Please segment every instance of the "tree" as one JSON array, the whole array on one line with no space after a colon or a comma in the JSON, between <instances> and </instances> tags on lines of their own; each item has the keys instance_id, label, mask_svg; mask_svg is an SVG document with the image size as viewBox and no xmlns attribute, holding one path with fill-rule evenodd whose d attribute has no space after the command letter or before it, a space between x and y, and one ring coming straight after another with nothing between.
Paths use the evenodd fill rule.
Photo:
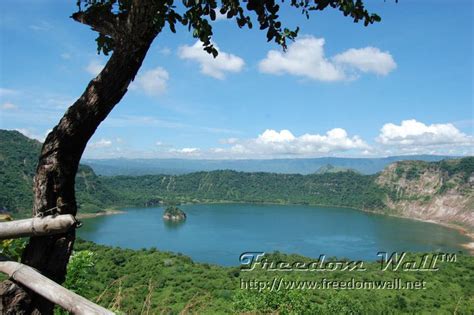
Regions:
<instances>
[{"instance_id":1,"label":"tree","mask_svg":"<svg viewBox=\"0 0 474 315\"><path fill-rule=\"evenodd\" d=\"M281 6L274 0L184 0L176 6L173 0L77 0L78 10L71 17L76 21L89 26L98 33L97 41L99 53L112 54L104 68L88 85L82 95L66 112L60 121L48 135L42 148L34 182L34 196L33 215L45 215L56 213L76 215L77 209L75 197L74 182L80 159L88 141L92 136L97 128L127 91L129 85L134 79L153 41L167 25L173 33L177 25L186 26L193 36L202 42L204 50L216 57L218 53L211 41L213 33L209 20L215 20L218 13L236 21L239 28L253 26L251 16L255 17L260 30L266 30L267 40L275 42L286 49L287 40L295 39L300 29L292 30L283 27L278 15ZM22 262L37 269L46 276L61 284L64 280L69 257L72 251L75 238L75 231L57 235L44 237L32 237L23 253ZM282 0L281 3L300 10L307 19L311 13L329 8L339 9L345 16L349 16L356 22L363 21L366 26L380 20L379 16L369 13L365 8L362 0ZM8 297L2 301L7 304L6 312L17 313L52 314L53 305L39 296L24 291L18 286L13 290L10 282ZM0 289L0 293L5 291L5 284Z\"/></svg>"}]
</instances>

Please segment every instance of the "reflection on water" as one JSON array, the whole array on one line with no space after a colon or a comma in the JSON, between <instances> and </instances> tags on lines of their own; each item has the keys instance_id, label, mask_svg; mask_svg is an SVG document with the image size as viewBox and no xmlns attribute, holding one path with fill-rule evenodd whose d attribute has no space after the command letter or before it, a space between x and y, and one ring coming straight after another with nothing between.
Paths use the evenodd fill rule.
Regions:
<instances>
[{"instance_id":1,"label":"reflection on water","mask_svg":"<svg viewBox=\"0 0 474 315\"><path fill-rule=\"evenodd\" d=\"M165 227L169 230L175 230L180 228L183 227L186 221L186 220L175 221L171 220L163 220L163 223Z\"/></svg>"},{"instance_id":2,"label":"reflection on water","mask_svg":"<svg viewBox=\"0 0 474 315\"><path fill-rule=\"evenodd\" d=\"M185 205L180 207L187 213L187 219L183 222L166 222L162 220L163 208L153 208L127 209L126 213L83 220L84 226L77 230L79 237L102 244L117 246L134 249L156 247L161 250L180 252L191 257L197 261L227 265L238 265L240 254L244 252L270 252L276 250L287 253L295 253L316 258L323 254L351 259L376 260L378 252L409 251L423 252L432 251L455 252L464 249L459 245L470 241L467 237L454 230L434 224L380 215L376 215L350 209L338 208L285 205L215 204Z\"/></svg>"}]
</instances>

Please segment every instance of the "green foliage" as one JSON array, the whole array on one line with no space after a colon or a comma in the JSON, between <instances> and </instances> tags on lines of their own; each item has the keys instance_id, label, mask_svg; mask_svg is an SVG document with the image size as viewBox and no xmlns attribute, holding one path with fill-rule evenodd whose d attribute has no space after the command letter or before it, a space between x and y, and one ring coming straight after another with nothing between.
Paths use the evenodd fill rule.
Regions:
<instances>
[{"instance_id":1,"label":"green foliage","mask_svg":"<svg viewBox=\"0 0 474 315\"><path fill-rule=\"evenodd\" d=\"M0 209L5 208L17 218L29 216L31 213L33 201L33 177L35 173L39 155L42 145L39 141L28 138L17 131L0 130ZM115 205L120 205L120 200L116 197L114 193L104 186L100 179L89 166L80 165L76 178L76 192L79 208L81 212L96 212Z\"/></svg>"},{"instance_id":2,"label":"green foliage","mask_svg":"<svg viewBox=\"0 0 474 315\"><path fill-rule=\"evenodd\" d=\"M410 167L407 172L406 175L406 179L411 180L417 180L420 176L419 172L420 170L418 168L414 167Z\"/></svg>"},{"instance_id":3,"label":"green foliage","mask_svg":"<svg viewBox=\"0 0 474 315\"><path fill-rule=\"evenodd\" d=\"M124 198L124 203L142 205L152 198L162 198L176 200L183 202L219 202L223 201L232 202L277 203L283 204L288 203L353 207L365 209L383 209L383 190L374 182L375 176L361 175L350 171L337 173L314 174L310 175L263 173L249 173L230 171L213 171L211 172L199 172L176 176L159 175L102 177L103 182L120 196Z\"/></svg>"},{"instance_id":4,"label":"green foliage","mask_svg":"<svg viewBox=\"0 0 474 315\"><path fill-rule=\"evenodd\" d=\"M26 246L26 241L22 238L18 238L20 239L16 239L2 240L0 242L0 254L9 258L16 261L20 261L21 257L23 251Z\"/></svg>"},{"instance_id":5,"label":"green foliage","mask_svg":"<svg viewBox=\"0 0 474 315\"><path fill-rule=\"evenodd\" d=\"M437 272L416 272L390 271L380 272L380 262L365 262L366 272L333 271L303 272L277 272L256 269L252 271L240 271L238 267L224 267L194 262L186 256L151 249L138 251L102 246L78 240L75 248L80 252L86 250L94 252L95 269L82 275L89 288L84 294L87 298L109 308L115 305L115 309L127 314L139 314L146 304L145 299L150 296L150 313L157 314L163 313L170 314L186 313L205 314L232 314L241 313L264 314L271 313L288 314L451 314L455 312L459 314L472 314L474 310L473 296L474 292L474 257L458 254L456 263L441 263ZM399 277L403 281L426 281L426 290L347 290L327 289L321 290L299 289L274 291L266 290L249 290L241 288L241 282L253 279L267 281L281 276L291 280L318 281L323 279L349 281L352 277L356 280L392 280ZM308 263L315 260L306 257L277 253L267 255L268 260L292 263L297 261ZM419 255L409 255L412 259Z\"/></svg>"},{"instance_id":6,"label":"green foliage","mask_svg":"<svg viewBox=\"0 0 474 315\"><path fill-rule=\"evenodd\" d=\"M365 314L366 310L360 301L352 298L347 294L343 292L338 292L335 294L331 295L321 310L323 314L342 314L346 315L359 314Z\"/></svg>"},{"instance_id":7,"label":"green foliage","mask_svg":"<svg viewBox=\"0 0 474 315\"><path fill-rule=\"evenodd\" d=\"M88 250L84 250L82 251L75 251L69 260L67 268L67 276L65 281L64 286L69 289L80 295L84 295L88 289L88 285L85 279L87 275L94 272L94 253Z\"/></svg>"},{"instance_id":8,"label":"green foliage","mask_svg":"<svg viewBox=\"0 0 474 315\"><path fill-rule=\"evenodd\" d=\"M147 12L142 12L140 19L148 19L152 22L154 30L154 36L158 35L167 24L171 31L175 33L177 24L183 25L192 33L193 37L198 38L203 44L205 51L216 57L218 53L211 41L213 33L213 27L209 21L215 21L218 12L230 19L235 19L239 28L247 27L252 29L253 25L251 16L255 16L259 30L266 30L267 41L273 41L286 49L288 40L293 40L297 37L299 29L291 30L283 25L279 15L280 5L274 0L249 0L244 2L232 0L183 0L182 5L176 6L173 0L155 1L147 7ZM116 44L121 40L120 36L137 36L141 34L125 34L123 25L132 11L132 0L77 0L78 10L72 17L76 20L86 24L90 24L99 34L97 39L98 51L107 54L114 49ZM365 26L381 20L378 15L369 13L366 9L362 0L315 0L314 2L306 1L291 0L280 2L301 11L305 17L309 18L311 12L321 11L327 8L338 9L345 16L349 16L356 22L363 21Z\"/></svg>"},{"instance_id":9,"label":"green foliage","mask_svg":"<svg viewBox=\"0 0 474 315\"><path fill-rule=\"evenodd\" d=\"M185 213L182 210L175 206L169 206L165 209L164 213L172 216L180 216L184 215L185 217Z\"/></svg>"},{"instance_id":10,"label":"green foliage","mask_svg":"<svg viewBox=\"0 0 474 315\"><path fill-rule=\"evenodd\" d=\"M233 299L233 310L237 313L258 311L260 313L276 313L284 315L309 315L321 313L322 309L318 304L311 302L308 294L301 290L262 291L257 294L247 290L237 290Z\"/></svg>"},{"instance_id":11,"label":"green foliage","mask_svg":"<svg viewBox=\"0 0 474 315\"><path fill-rule=\"evenodd\" d=\"M330 173L349 172L354 172L358 173L358 172L352 169L344 167L336 166L334 166L330 164L326 164L318 169L315 173L318 174Z\"/></svg>"},{"instance_id":12,"label":"green foliage","mask_svg":"<svg viewBox=\"0 0 474 315\"><path fill-rule=\"evenodd\" d=\"M474 157L467 157L462 159L456 160L443 160L438 163L439 167L444 171L450 176L457 174L461 174L464 181L467 182L470 176L472 176L474 172Z\"/></svg>"},{"instance_id":13,"label":"green foliage","mask_svg":"<svg viewBox=\"0 0 474 315\"><path fill-rule=\"evenodd\" d=\"M65 282L64 281L63 286L72 291L82 296L86 296L89 289L89 285L87 280L89 275L95 273L94 254L91 250L83 250L81 251L75 251L70 257L69 262L67 268L67 274ZM54 311L54 315L65 315L70 313L57 306Z\"/></svg>"},{"instance_id":14,"label":"green foliage","mask_svg":"<svg viewBox=\"0 0 474 315\"><path fill-rule=\"evenodd\" d=\"M0 209L3 207L11 211L15 214L21 211L25 212L29 210L31 213L33 178L35 171L41 146L40 142L28 138L17 131L12 131L0 130Z\"/></svg>"},{"instance_id":15,"label":"green foliage","mask_svg":"<svg viewBox=\"0 0 474 315\"><path fill-rule=\"evenodd\" d=\"M396 181L387 186L381 187L376 181L379 175L364 175L348 170L307 175L266 173L261 172L253 173L231 171L227 170L174 175L116 176L111 177L97 176L89 166L80 165L76 178L76 193L80 212L98 212L109 208L133 206L155 206L163 202L168 205L177 205L184 202L234 202L323 205L328 206L339 206L380 211L386 211L385 201L387 194L393 200L398 200L402 195L397 183L399 179L404 178L414 181L424 172L435 172L441 170L446 177L438 193L460 186L457 182L449 179L458 178L465 182L472 176L474 165L474 157L467 157L461 159L436 162L408 161L398 163L395 170ZM32 179L36 166L36 158L41 146L39 142L29 139L17 132L0 130L0 196L0 208L5 207L17 217L29 215L32 202Z\"/></svg>"}]
</instances>

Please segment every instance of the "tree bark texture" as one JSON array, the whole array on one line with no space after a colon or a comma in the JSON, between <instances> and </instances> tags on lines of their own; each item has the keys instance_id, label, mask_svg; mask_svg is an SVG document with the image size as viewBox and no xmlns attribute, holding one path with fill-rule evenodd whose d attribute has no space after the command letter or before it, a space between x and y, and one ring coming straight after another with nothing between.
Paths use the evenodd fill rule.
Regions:
<instances>
[{"instance_id":1,"label":"tree bark texture","mask_svg":"<svg viewBox=\"0 0 474 315\"><path fill-rule=\"evenodd\" d=\"M48 135L42 148L34 180L34 196L33 215L48 215L47 211L53 208L55 213L76 215L77 209L75 194L75 177L81 157L88 141L101 123L125 94L130 83L135 77L157 32L153 24L153 16L155 12L154 1L142 0L134 1L127 20L116 30L115 46L112 54L104 68L88 85L81 97L69 108L59 122ZM67 264L72 251L75 238L75 229L55 235L31 237L22 257L22 263L36 269L45 276L60 284L65 280ZM27 290L21 292L21 287L9 281L6 287L8 290L0 291L0 298L4 313L45 314L52 314L54 304L40 296Z\"/></svg>"}]
</instances>

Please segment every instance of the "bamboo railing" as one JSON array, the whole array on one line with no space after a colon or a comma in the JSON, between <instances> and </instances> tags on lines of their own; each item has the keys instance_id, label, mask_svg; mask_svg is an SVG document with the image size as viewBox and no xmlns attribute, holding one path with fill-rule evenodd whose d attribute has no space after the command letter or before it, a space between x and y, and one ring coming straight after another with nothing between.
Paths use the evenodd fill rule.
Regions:
<instances>
[{"instance_id":1,"label":"bamboo railing","mask_svg":"<svg viewBox=\"0 0 474 315\"><path fill-rule=\"evenodd\" d=\"M100 306L65 288L44 276L32 267L16 262L0 256L0 272L7 274L14 281L26 287L50 301L60 306L73 314L82 315L98 314L111 315L114 313ZM50 235L65 232L72 228L76 228L78 223L72 215L56 215L54 216L38 217L29 219L5 222L0 222L0 240L31 236Z\"/></svg>"}]
</instances>

